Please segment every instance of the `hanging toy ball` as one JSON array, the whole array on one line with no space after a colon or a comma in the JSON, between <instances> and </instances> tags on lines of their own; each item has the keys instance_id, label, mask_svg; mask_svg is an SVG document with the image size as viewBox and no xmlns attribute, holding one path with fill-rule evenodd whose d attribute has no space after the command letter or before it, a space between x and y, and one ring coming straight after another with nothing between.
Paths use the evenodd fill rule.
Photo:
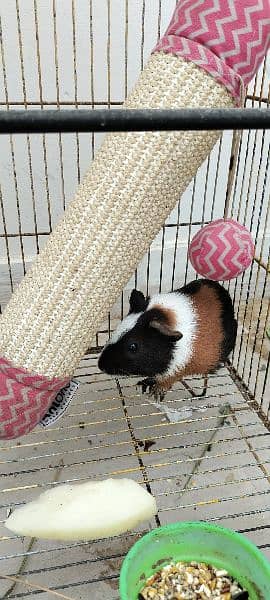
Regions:
<instances>
[{"instance_id":1,"label":"hanging toy ball","mask_svg":"<svg viewBox=\"0 0 270 600\"><path fill-rule=\"evenodd\" d=\"M235 278L249 267L254 256L255 247L250 233L247 228L232 219L220 219L210 223L202 228L194 237L191 242L188 252L191 263L195 270L203 277L218 281L221 280L229 280Z\"/></svg>"}]
</instances>

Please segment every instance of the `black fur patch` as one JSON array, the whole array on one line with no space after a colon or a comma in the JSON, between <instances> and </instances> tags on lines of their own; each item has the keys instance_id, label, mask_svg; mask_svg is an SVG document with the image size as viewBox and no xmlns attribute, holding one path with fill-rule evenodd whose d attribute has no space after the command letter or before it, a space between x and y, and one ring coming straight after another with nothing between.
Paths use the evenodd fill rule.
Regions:
<instances>
[{"instance_id":1,"label":"black fur patch","mask_svg":"<svg viewBox=\"0 0 270 600\"><path fill-rule=\"evenodd\" d=\"M149 303L149 298L145 298L142 292L139 291L135 289L133 289L130 298L130 307L129 314L134 313L144 312L146 309Z\"/></svg>"},{"instance_id":2,"label":"black fur patch","mask_svg":"<svg viewBox=\"0 0 270 600\"><path fill-rule=\"evenodd\" d=\"M155 309L142 313L133 329L124 334L116 343L106 346L100 356L98 365L100 369L111 375L133 375L149 377L153 377L166 371L172 359L176 340L164 335L157 330L150 326L151 320L158 317L164 318L164 314ZM137 352L131 352L130 347L135 344L137 348Z\"/></svg>"}]
</instances>

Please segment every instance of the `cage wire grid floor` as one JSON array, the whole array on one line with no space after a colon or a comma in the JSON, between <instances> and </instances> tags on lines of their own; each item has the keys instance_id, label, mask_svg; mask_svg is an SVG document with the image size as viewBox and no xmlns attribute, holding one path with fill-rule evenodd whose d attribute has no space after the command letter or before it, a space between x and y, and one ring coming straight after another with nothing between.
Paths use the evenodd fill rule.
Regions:
<instances>
[{"instance_id":1,"label":"cage wire grid floor","mask_svg":"<svg viewBox=\"0 0 270 600\"><path fill-rule=\"evenodd\" d=\"M80 386L71 405L63 417L47 430L39 428L21 440L1 443L0 454L1 469L0 514L1 555L0 573L28 581L27 585L18 582L12 589L13 581L0 579L1 598L29 598L36 595L43 600L55 597L54 590L64 598L105 600L118 599L118 580L121 563L126 553L142 532L154 527L179 520L205 520L221 524L245 533L270 559L269 528L270 463L268 431L248 394L229 366L210 376L206 397L193 397L191 391L202 392L203 379L194 378L177 385L165 398L162 404L156 403L146 395L141 394L134 379L112 379L98 372L97 356L89 355L84 358L77 373ZM117 537L93 542L59 542L20 538L8 532L3 523L11 507L30 500L44 490L61 482L79 482L107 477L131 477L144 486L155 495L158 507L157 517L133 531Z\"/></svg>"}]
</instances>

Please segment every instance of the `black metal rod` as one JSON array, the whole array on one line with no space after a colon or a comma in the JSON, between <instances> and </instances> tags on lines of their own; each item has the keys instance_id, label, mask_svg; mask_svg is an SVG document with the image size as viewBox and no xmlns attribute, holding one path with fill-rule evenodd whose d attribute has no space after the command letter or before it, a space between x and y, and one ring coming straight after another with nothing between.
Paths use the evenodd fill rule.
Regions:
<instances>
[{"instance_id":1,"label":"black metal rod","mask_svg":"<svg viewBox=\"0 0 270 600\"><path fill-rule=\"evenodd\" d=\"M71 110L0 110L0 133L46 133L69 132L149 131L160 130L217 130L240 129L261 129L270 128L270 109L239 109L192 109L168 110L158 109L132 110L123 109Z\"/></svg>"}]
</instances>

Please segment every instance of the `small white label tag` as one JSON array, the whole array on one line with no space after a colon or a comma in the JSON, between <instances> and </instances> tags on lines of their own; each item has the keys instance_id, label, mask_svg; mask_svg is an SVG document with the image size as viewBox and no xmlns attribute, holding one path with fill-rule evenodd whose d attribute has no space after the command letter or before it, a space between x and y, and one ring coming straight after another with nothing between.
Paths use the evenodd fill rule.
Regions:
<instances>
[{"instance_id":1,"label":"small white label tag","mask_svg":"<svg viewBox=\"0 0 270 600\"><path fill-rule=\"evenodd\" d=\"M53 424L61 417L68 407L73 397L79 386L79 382L73 379L65 387L60 390L51 405L47 412L42 419L39 424L44 428L46 428Z\"/></svg>"}]
</instances>

